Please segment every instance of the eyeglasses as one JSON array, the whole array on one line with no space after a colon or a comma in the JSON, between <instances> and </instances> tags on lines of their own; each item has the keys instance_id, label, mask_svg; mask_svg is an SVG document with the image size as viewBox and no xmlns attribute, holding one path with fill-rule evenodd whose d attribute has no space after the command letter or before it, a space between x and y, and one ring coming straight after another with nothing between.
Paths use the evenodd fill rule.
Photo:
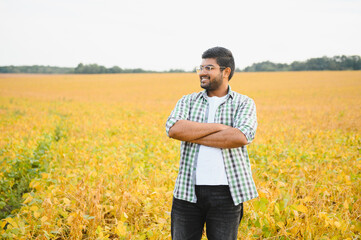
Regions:
<instances>
[{"instance_id":1,"label":"eyeglasses","mask_svg":"<svg viewBox=\"0 0 361 240\"><path fill-rule=\"evenodd\" d=\"M208 65L204 66L198 66L197 65L196 70L198 74L202 71L205 70L206 72L210 72L212 70L217 68L217 67L216 67L212 65ZM222 69L224 69L228 67L220 66L219 68Z\"/></svg>"}]
</instances>

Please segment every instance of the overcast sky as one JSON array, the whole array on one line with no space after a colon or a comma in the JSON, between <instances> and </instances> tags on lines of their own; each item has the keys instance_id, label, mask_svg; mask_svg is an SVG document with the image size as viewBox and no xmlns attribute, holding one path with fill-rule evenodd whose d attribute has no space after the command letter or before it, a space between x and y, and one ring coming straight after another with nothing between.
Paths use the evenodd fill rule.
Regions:
<instances>
[{"instance_id":1,"label":"overcast sky","mask_svg":"<svg viewBox=\"0 0 361 240\"><path fill-rule=\"evenodd\" d=\"M179 68L190 70L200 63L202 52L211 47L220 46L228 48L233 52L237 67L243 68L256 62L269 60L274 62L289 63L295 60L302 61L314 57L341 55L361 55L361 0L233 0L206 1L186 0L178 1L164 0L0 0L0 66L9 65L44 65L74 67L81 62L85 64L94 63L110 67L115 65L124 68L141 68L149 70L167 70L171 68Z\"/></svg>"}]
</instances>

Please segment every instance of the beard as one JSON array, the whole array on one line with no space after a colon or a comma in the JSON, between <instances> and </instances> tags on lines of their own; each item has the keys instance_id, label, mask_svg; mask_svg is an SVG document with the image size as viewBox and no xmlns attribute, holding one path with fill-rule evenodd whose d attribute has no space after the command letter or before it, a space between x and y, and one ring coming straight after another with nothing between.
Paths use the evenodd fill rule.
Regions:
<instances>
[{"instance_id":1,"label":"beard","mask_svg":"<svg viewBox=\"0 0 361 240\"><path fill-rule=\"evenodd\" d=\"M217 89L222 85L223 81L223 73L220 73L219 75L213 78L213 79L208 76L210 75L204 76L202 76L207 78L207 79L205 83L202 83L202 77L200 77L201 81L200 86L204 89L210 91L216 90Z\"/></svg>"}]
</instances>

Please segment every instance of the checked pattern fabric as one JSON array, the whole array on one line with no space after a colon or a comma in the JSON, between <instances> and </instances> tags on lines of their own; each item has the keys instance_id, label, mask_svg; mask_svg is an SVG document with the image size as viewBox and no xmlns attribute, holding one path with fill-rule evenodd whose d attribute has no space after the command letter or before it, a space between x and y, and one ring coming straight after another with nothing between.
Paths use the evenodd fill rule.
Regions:
<instances>
[{"instance_id":1,"label":"checked pattern fabric","mask_svg":"<svg viewBox=\"0 0 361 240\"><path fill-rule=\"evenodd\" d=\"M252 176L251 167L246 145L238 148L222 149L222 153L228 182L234 204L236 205L259 196ZM229 86L228 95L225 102L220 105L216 112L215 118L214 122L224 124L239 129L246 137L249 143L254 139L257 126L256 107L254 101L250 98L244 95L234 92ZM195 182L197 161L200 145L198 144L182 141L181 143L179 171L174 190L174 196L175 198L195 203L197 201L195 191ZM207 122L208 108L207 94L205 90L204 91L183 96L177 103L167 120L166 125L166 132L168 136L170 128L179 120L187 120L199 122Z\"/></svg>"}]
</instances>

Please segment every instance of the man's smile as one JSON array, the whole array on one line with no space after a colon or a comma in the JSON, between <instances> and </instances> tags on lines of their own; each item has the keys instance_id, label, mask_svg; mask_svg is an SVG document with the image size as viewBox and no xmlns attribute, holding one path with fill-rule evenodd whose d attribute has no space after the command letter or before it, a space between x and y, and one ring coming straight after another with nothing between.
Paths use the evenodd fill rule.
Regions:
<instances>
[{"instance_id":1,"label":"man's smile","mask_svg":"<svg viewBox=\"0 0 361 240\"><path fill-rule=\"evenodd\" d=\"M208 80L209 80L209 77L202 77L200 78L201 82L202 83L203 83Z\"/></svg>"}]
</instances>

